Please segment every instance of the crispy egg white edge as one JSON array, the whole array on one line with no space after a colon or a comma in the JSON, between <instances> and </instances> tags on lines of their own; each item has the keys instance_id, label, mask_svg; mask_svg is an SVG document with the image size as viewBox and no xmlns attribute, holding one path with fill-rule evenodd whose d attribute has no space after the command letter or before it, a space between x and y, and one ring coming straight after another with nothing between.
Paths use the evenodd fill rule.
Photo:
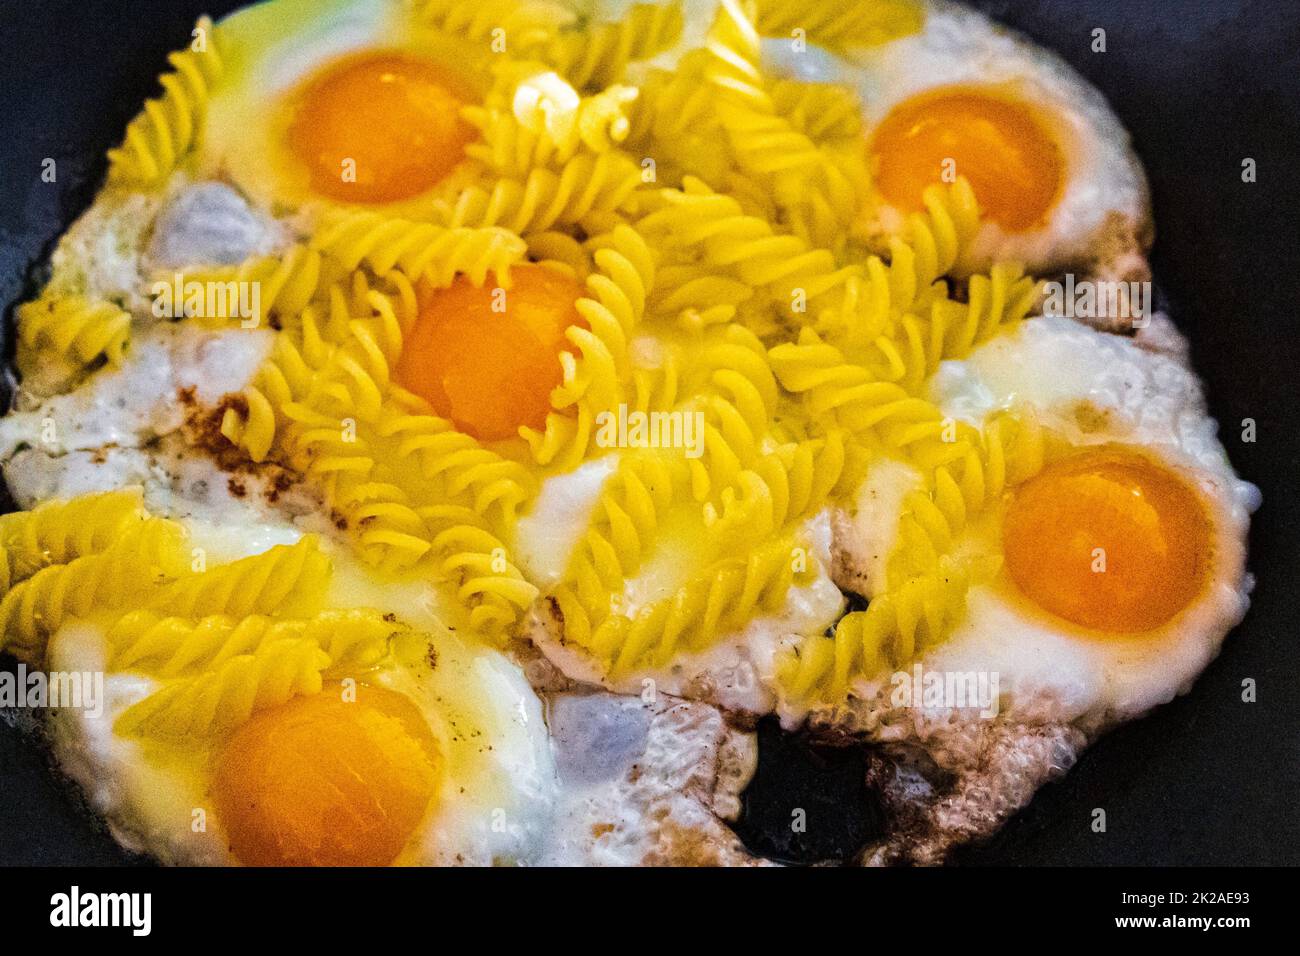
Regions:
<instances>
[{"instance_id":1,"label":"crispy egg white edge","mask_svg":"<svg viewBox=\"0 0 1300 956\"><path fill-rule=\"evenodd\" d=\"M554 735L562 795L557 807L554 830L542 859L546 866L631 866L653 861L728 863L754 862L722 820L739 814L739 793L752 774L758 757L755 735L731 728L718 710L706 704L657 696L653 701L581 689L547 696L548 721ZM672 848L673 830L691 833L687 847Z\"/></svg>"}]
</instances>

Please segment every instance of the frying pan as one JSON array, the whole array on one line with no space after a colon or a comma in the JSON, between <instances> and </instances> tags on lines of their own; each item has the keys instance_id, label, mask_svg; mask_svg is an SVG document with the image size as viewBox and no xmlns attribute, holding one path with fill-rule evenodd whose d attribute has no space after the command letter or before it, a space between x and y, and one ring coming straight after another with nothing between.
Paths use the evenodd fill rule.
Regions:
<instances>
[{"instance_id":1,"label":"frying pan","mask_svg":"<svg viewBox=\"0 0 1300 956\"><path fill-rule=\"evenodd\" d=\"M971 864L1300 864L1300 546L1300 501L1293 478L1300 472L1299 332L1300 270L1300 163L1300 19L1291 0L985 0L974 5L1063 55L1106 94L1130 130L1152 181L1158 237L1153 259L1157 280L1190 344L1226 446L1240 474L1262 487L1265 501L1252 526L1250 564L1258 579L1251 612L1189 694L1101 740L1062 781L1049 785L989 843L959 852L956 862ZM154 86L167 52L182 45L199 13L223 14L241 4L230 0L3 0L0 4L0 303L6 310L32 290L33 272L58 236L92 198L105 171L104 155ZM747 795L742 834L760 852L795 861L847 855L879 821L861 783L860 754L819 750L764 726L759 777ZM119 850L52 770L38 741L0 722L0 863L101 865L140 862ZM792 843L789 809L816 797L840 818L818 845ZM1107 810L1108 833L1095 835L1088 825L1097 806ZM1240 685L1249 677L1258 684L1257 703L1243 703ZM56 159L57 183L40 181L44 159ZM1106 30L1106 53L1091 52L1095 28ZM1256 160L1257 182L1242 182L1242 162ZM1256 442L1241 441L1244 419L1256 421Z\"/></svg>"}]
</instances>

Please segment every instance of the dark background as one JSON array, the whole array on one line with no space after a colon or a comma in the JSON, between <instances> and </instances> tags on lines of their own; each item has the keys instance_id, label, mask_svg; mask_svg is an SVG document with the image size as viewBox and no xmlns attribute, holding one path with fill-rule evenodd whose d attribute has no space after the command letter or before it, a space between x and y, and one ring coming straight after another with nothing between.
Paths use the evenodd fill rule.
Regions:
<instances>
[{"instance_id":1,"label":"dark background","mask_svg":"<svg viewBox=\"0 0 1300 956\"><path fill-rule=\"evenodd\" d=\"M1300 331L1300 160L1300 3L1289 0L988 0L974 4L1061 54L1104 92L1131 131L1152 180L1158 237L1154 255L1155 274L1187 336L1237 471L1263 488L1265 503L1252 525L1251 566L1259 579L1253 609L1190 694L1103 739L1060 783L1050 785L988 845L964 850L957 861L974 864L1300 864L1300 546L1300 503L1294 478L1300 471ZM104 154L155 87L167 52L184 44L198 13L223 14L241 4L224 0L0 0L0 304L6 312L28 289L31 268L93 195L105 169ZM92 825L35 743L0 723L0 864L109 864L127 860L110 838ZM58 160L58 184L40 183L41 160ZM1241 680L1250 677L1258 683L1258 703L1241 703ZM1243 184L1240 165L1247 156L1258 162L1258 182ZM1090 832L1091 810L1107 811L1108 833ZM1107 31L1107 53L1091 53L1092 30ZM1241 442L1241 421L1256 420L1257 442Z\"/></svg>"}]
</instances>

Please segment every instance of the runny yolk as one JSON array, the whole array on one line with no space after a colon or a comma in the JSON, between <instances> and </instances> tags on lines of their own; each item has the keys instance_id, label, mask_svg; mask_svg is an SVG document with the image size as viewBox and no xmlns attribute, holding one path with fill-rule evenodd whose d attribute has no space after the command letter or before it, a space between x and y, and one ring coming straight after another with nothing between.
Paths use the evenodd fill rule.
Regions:
<instances>
[{"instance_id":1,"label":"runny yolk","mask_svg":"<svg viewBox=\"0 0 1300 956\"><path fill-rule=\"evenodd\" d=\"M256 715L233 735L219 757L213 781L213 800L236 859L249 866L377 866L390 864L412 836L433 797L438 776L439 750L425 717L407 696L378 687L359 686L355 700L347 701L337 685Z\"/></svg>"},{"instance_id":2,"label":"runny yolk","mask_svg":"<svg viewBox=\"0 0 1300 956\"><path fill-rule=\"evenodd\" d=\"M395 52L351 57L309 81L296 100L294 116L288 130L288 144L294 157L309 171L312 191L335 200L370 204L390 203L416 196L442 181L464 157L465 146L474 139L474 129L461 118L459 111L466 98L464 89L443 69L429 61Z\"/></svg>"},{"instance_id":3,"label":"runny yolk","mask_svg":"<svg viewBox=\"0 0 1300 956\"><path fill-rule=\"evenodd\" d=\"M1211 526L1198 495L1173 473L1135 453L1113 448L1074 455L1053 464L1018 489L1006 512L1002 536L1008 574L1023 593L1044 609L1072 623L1103 632L1137 632L1153 630L1169 621L1197 597L1207 576L1212 555Z\"/></svg>"},{"instance_id":4,"label":"runny yolk","mask_svg":"<svg viewBox=\"0 0 1300 956\"><path fill-rule=\"evenodd\" d=\"M419 316L407 340L394 373L400 385L427 400L438 414L451 420L457 428L482 440L499 440L516 437L520 426L543 428L550 405L550 392L562 382L561 351L569 350L565 334L569 326L588 327L575 307L584 290L575 280L553 269L536 265L514 266L509 290L475 285L461 275L447 288L423 292Z\"/></svg>"},{"instance_id":5,"label":"runny yolk","mask_svg":"<svg viewBox=\"0 0 1300 956\"><path fill-rule=\"evenodd\" d=\"M869 147L877 162L877 185L887 203L907 211L922 211L924 189L935 183L950 181L944 173L967 177L983 212L1009 232L1022 232L1043 224L1060 191L1064 175L1062 151L1026 104L976 89L953 87L934 92L922 93L895 106L878 127Z\"/></svg>"}]
</instances>

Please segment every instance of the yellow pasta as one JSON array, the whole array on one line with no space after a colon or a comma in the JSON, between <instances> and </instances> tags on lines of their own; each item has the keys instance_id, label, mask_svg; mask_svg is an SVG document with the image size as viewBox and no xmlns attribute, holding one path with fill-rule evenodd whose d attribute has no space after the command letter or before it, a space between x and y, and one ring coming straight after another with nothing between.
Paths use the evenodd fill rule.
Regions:
<instances>
[{"instance_id":1,"label":"yellow pasta","mask_svg":"<svg viewBox=\"0 0 1300 956\"><path fill-rule=\"evenodd\" d=\"M320 550L317 537L305 536L295 545L279 545L259 554L209 569L193 571L160 589L145 605L148 610L171 616L201 617L219 614L240 617L256 614L309 614L319 611L331 573L330 560Z\"/></svg>"},{"instance_id":2,"label":"yellow pasta","mask_svg":"<svg viewBox=\"0 0 1300 956\"><path fill-rule=\"evenodd\" d=\"M333 668L342 672L365 670L375 665L387 652L389 639L403 629L390 616L369 608L338 611L324 611L314 617L288 620L256 615L240 618L220 614L201 618L164 617L147 610L132 611L121 618L108 630L109 666L116 670L143 670L165 678L191 675L220 666L233 657L254 653L265 645L289 638L311 640L330 656Z\"/></svg>"},{"instance_id":3,"label":"yellow pasta","mask_svg":"<svg viewBox=\"0 0 1300 956\"><path fill-rule=\"evenodd\" d=\"M773 101L761 64L760 35L738 0L720 0L716 18L706 42L713 57L705 73L714 90L716 112L730 140L733 156L742 171L761 180L772 193L795 234L819 247L836 247L861 205L867 179L863 150L853 148L838 158L827 153L792 123Z\"/></svg>"},{"instance_id":4,"label":"yellow pasta","mask_svg":"<svg viewBox=\"0 0 1300 956\"><path fill-rule=\"evenodd\" d=\"M666 0L662 2L635 3L615 22L587 23L582 31L574 30L561 34L546 52L546 58L577 88L605 87L622 79L629 63L649 58L671 47L680 36L683 27L682 0Z\"/></svg>"},{"instance_id":5,"label":"yellow pasta","mask_svg":"<svg viewBox=\"0 0 1300 956\"><path fill-rule=\"evenodd\" d=\"M428 26L487 45L495 52L525 55L554 40L560 28L571 24L575 18L573 11L563 4L546 0L414 0L415 14Z\"/></svg>"},{"instance_id":6,"label":"yellow pasta","mask_svg":"<svg viewBox=\"0 0 1300 956\"><path fill-rule=\"evenodd\" d=\"M163 95L147 102L143 112L128 126L123 143L109 152L109 177L112 182L136 186L150 186L166 178L197 144L202 136L208 100L224 69L219 32L209 18L203 17L194 29L191 46L168 57L174 71L160 76Z\"/></svg>"},{"instance_id":7,"label":"yellow pasta","mask_svg":"<svg viewBox=\"0 0 1300 956\"><path fill-rule=\"evenodd\" d=\"M412 280L426 279L436 286L447 286L457 274L466 274L476 285L483 285L490 273L502 286L508 286L508 268L523 258L527 246L516 233L523 231L495 228L489 222L473 228L460 224L441 226L364 212L341 213L332 219L313 240L312 247L336 258L353 271L364 264L380 275L398 268Z\"/></svg>"},{"instance_id":8,"label":"yellow pasta","mask_svg":"<svg viewBox=\"0 0 1300 956\"><path fill-rule=\"evenodd\" d=\"M53 499L44 501L33 510L0 516L0 545L6 556L7 575L0 592L51 565L65 564L75 559L107 551L134 526L146 518L141 490L137 488L89 495L69 500Z\"/></svg>"},{"instance_id":9,"label":"yellow pasta","mask_svg":"<svg viewBox=\"0 0 1300 956\"><path fill-rule=\"evenodd\" d=\"M162 582L180 573L186 560L183 551L184 530L176 523L162 519L151 518L137 523L105 551L71 559L70 563L46 567L12 588L0 602L0 648L32 664L41 663L47 641L69 618L84 616L98 609L123 607L146 600L159 589Z\"/></svg>"},{"instance_id":10,"label":"yellow pasta","mask_svg":"<svg viewBox=\"0 0 1300 956\"><path fill-rule=\"evenodd\" d=\"M482 76L458 114L473 134L450 174L411 202L368 208L312 200L293 210L290 244L236 265L188 270L183 278L219 287L256 286L271 351L249 381L222 401L221 434L251 462L286 469L319 498L335 539L383 582L431 581L456 627L498 645L517 633L543 596L511 555L519 517L535 505L544 482L603 454L619 456L559 581L545 596L563 617L563 639L611 675L667 666L784 607L791 591L818 572L803 540L883 456L905 459L925 480L904 502L880 595L826 635L805 635L778 666L782 692L793 699L839 701L859 681L946 637L983 569L955 559L952 545L969 521L1042 466L1045 439L1032 415L1017 409L977 429L951 422L924 396L934 372L1031 316L1040 287L1016 262L972 268L983 219L966 179L926 190L923 207L881 238L873 208L861 101L852 87L776 74L764 61L772 43L815 44L842 58L921 29L924 6L915 0L717 0L706 33L684 38L683 0L628 3L616 19L567 0L407 0L401 35L444 40ZM330 607L333 547L314 536L209 568L201 551L187 551L180 524L148 515L139 491L47 503L29 514L0 518L0 616L7 648L32 661L66 620L84 617L106 633L111 667L155 678L159 689L120 717L118 732L174 742L212 739L261 710L378 663L402 627L380 609ZM442 357L438 308L469 284L509 289L517 269L560 272L581 322L564 329L552 379L540 379L534 416L488 430L465 418L437 361L420 368L421 348ZM202 148L209 102L235 49L206 18L191 49L171 55L172 70L109 159L113 189L157 191ZM82 369L121 363L132 334L132 314L112 301L50 293L17 309L20 347ZM672 415L699 427L698 447L611 448L603 427L626 412ZM629 609L628 597L678 532L697 536L666 597Z\"/></svg>"},{"instance_id":11,"label":"yellow pasta","mask_svg":"<svg viewBox=\"0 0 1300 956\"><path fill-rule=\"evenodd\" d=\"M924 5L918 0L864 0L854 3L846 3L841 0L754 0L757 27L764 35L814 43L842 53L850 53L918 32L924 23Z\"/></svg>"},{"instance_id":12,"label":"yellow pasta","mask_svg":"<svg viewBox=\"0 0 1300 956\"><path fill-rule=\"evenodd\" d=\"M50 294L19 306L15 312L20 342L28 349L47 350L76 365L86 367L104 359L111 365L120 364L130 338L132 317L125 311L109 302L94 302L79 296L63 296Z\"/></svg>"},{"instance_id":13,"label":"yellow pasta","mask_svg":"<svg viewBox=\"0 0 1300 956\"><path fill-rule=\"evenodd\" d=\"M561 353L562 383L552 394L552 409L543 430L527 429L525 435L537 463L573 467L587 455L596 436L592 427L598 414L615 412L618 404L628 399L624 385L631 377L631 363L628 352L629 341L644 316L647 300L655 280L655 260L644 238L634 229L625 225L591 241L595 266L585 283L588 295L577 302L577 309L588 327L571 326L565 334L574 351Z\"/></svg>"},{"instance_id":14,"label":"yellow pasta","mask_svg":"<svg viewBox=\"0 0 1300 956\"><path fill-rule=\"evenodd\" d=\"M116 732L126 736L146 736L177 744L195 741L233 729L257 712L285 703L296 696L320 693L323 681L322 675L330 664L329 655L313 640L288 638L265 644L252 653L231 657L213 670L192 677L171 681L154 693L126 709L113 725Z\"/></svg>"}]
</instances>

